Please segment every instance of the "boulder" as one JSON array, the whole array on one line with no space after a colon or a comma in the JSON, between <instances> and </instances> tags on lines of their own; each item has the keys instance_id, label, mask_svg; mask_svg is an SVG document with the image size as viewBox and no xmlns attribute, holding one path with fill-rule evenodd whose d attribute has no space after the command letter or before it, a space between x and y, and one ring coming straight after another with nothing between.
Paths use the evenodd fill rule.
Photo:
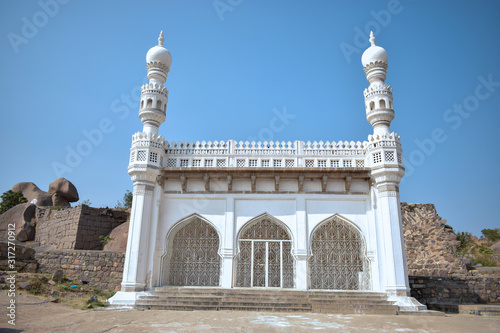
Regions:
<instances>
[{"instance_id":1,"label":"boulder","mask_svg":"<svg viewBox=\"0 0 500 333\"><path fill-rule=\"evenodd\" d=\"M98 297L95 295L94 295L86 302L90 303L99 301L98 300Z\"/></svg>"},{"instance_id":2,"label":"boulder","mask_svg":"<svg viewBox=\"0 0 500 333\"><path fill-rule=\"evenodd\" d=\"M23 203L15 206L11 208L2 214L0 216L0 234L2 238L6 238L7 234L7 230L9 229L9 224L14 224L16 228L16 235L21 229L24 224L24 218L23 216L24 212L31 203Z\"/></svg>"},{"instance_id":3,"label":"boulder","mask_svg":"<svg viewBox=\"0 0 500 333\"><path fill-rule=\"evenodd\" d=\"M103 250L108 251L119 251L124 252L126 251L128 235L129 226L129 222L125 222L114 228L108 236L113 239L108 242L108 243L104 245Z\"/></svg>"},{"instance_id":4,"label":"boulder","mask_svg":"<svg viewBox=\"0 0 500 333\"><path fill-rule=\"evenodd\" d=\"M79 196L76 187L68 180L62 177L60 177L53 182L49 185L49 189L47 193L53 197L53 201L61 203L64 202L76 202L79 200ZM54 202L54 206L58 206L60 204L56 205Z\"/></svg>"},{"instance_id":5,"label":"boulder","mask_svg":"<svg viewBox=\"0 0 500 333\"><path fill-rule=\"evenodd\" d=\"M64 274L63 270L60 269L55 271L52 277L52 281L57 282L61 281L63 279L64 275Z\"/></svg>"},{"instance_id":6,"label":"boulder","mask_svg":"<svg viewBox=\"0 0 500 333\"><path fill-rule=\"evenodd\" d=\"M8 236L7 232L9 228L9 224L15 224L15 236L18 241L23 242L33 240L35 236L35 228L36 206L32 204L28 203L25 203L17 205L0 215L0 232L5 240Z\"/></svg>"},{"instance_id":7,"label":"boulder","mask_svg":"<svg viewBox=\"0 0 500 333\"><path fill-rule=\"evenodd\" d=\"M20 284L18 285L20 289L30 290L29 289L31 288L31 284L28 282L20 282L22 283L18 283Z\"/></svg>"},{"instance_id":8,"label":"boulder","mask_svg":"<svg viewBox=\"0 0 500 333\"><path fill-rule=\"evenodd\" d=\"M496 253L500 253L500 242L496 242L498 243L493 244L491 247L492 250Z\"/></svg>"},{"instance_id":9,"label":"boulder","mask_svg":"<svg viewBox=\"0 0 500 333\"><path fill-rule=\"evenodd\" d=\"M34 183L30 182L23 182L15 184L12 188L12 192L22 192L23 196L30 202L36 198L36 205L47 206L52 206L52 198L51 194L49 194L39 189Z\"/></svg>"}]
</instances>

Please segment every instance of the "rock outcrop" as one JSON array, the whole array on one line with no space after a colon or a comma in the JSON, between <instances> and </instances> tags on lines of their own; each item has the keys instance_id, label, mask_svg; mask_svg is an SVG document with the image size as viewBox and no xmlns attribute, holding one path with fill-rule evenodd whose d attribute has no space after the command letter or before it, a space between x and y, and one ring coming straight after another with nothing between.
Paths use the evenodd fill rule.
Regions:
<instances>
[{"instance_id":1,"label":"rock outcrop","mask_svg":"<svg viewBox=\"0 0 500 333\"><path fill-rule=\"evenodd\" d=\"M410 204L402 202L401 206L408 270L409 275L420 276L446 276L466 274L467 272L466 264L470 263L468 259L456 254L457 249L460 245L460 241L458 241L452 227L446 224L446 220L441 219L437 213L434 204Z\"/></svg>"},{"instance_id":2,"label":"rock outcrop","mask_svg":"<svg viewBox=\"0 0 500 333\"><path fill-rule=\"evenodd\" d=\"M35 238L36 226L36 212L37 206L58 206L71 207L70 202L75 202L79 200L79 196L75 186L71 182L66 179L61 177L56 180L49 185L49 191L45 192L41 190L32 182L22 182L15 184L12 188L12 192L21 192L29 203L20 204L13 207L7 211L0 215L0 230L4 233L0 236L3 240L7 236L8 224L15 224L16 240L22 242L33 240Z\"/></svg>"},{"instance_id":3,"label":"rock outcrop","mask_svg":"<svg viewBox=\"0 0 500 333\"><path fill-rule=\"evenodd\" d=\"M60 177L49 185L49 189L47 193L52 196L52 201L54 206L70 206L69 202L76 202L80 199L76 188L71 182L64 178Z\"/></svg>"},{"instance_id":4,"label":"rock outcrop","mask_svg":"<svg viewBox=\"0 0 500 333\"><path fill-rule=\"evenodd\" d=\"M104 245L103 250L108 251L117 251L124 252L126 251L128 235L129 227L129 223L128 221L113 229L109 235L111 239L108 243Z\"/></svg>"},{"instance_id":5,"label":"rock outcrop","mask_svg":"<svg viewBox=\"0 0 500 333\"><path fill-rule=\"evenodd\" d=\"M40 206L70 206L70 202L75 202L79 200L79 196L75 186L71 182L64 178L60 177L49 185L49 189L48 192L42 191L32 182L23 182L15 184L12 188L12 191L17 192L22 192L23 196L30 202L36 199L36 204Z\"/></svg>"},{"instance_id":6,"label":"rock outcrop","mask_svg":"<svg viewBox=\"0 0 500 333\"><path fill-rule=\"evenodd\" d=\"M22 192L23 196L27 199L28 202L35 200L37 205L46 206L52 206L52 199L51 195L45 192L38 188L38 186L31 182L21 182L16 184L12 188L12 192Z\"/></svg>"}]
</instances>

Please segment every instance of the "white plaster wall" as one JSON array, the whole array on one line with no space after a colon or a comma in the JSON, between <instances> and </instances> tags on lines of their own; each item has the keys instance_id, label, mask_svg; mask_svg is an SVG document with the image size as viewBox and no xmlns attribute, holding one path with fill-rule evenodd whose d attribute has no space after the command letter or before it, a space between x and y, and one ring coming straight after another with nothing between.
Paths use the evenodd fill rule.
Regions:
<instances>
[{"instance_id":1,"label":"white plaster wall","mask_svg":"<svg viewBox=\"0 0 500 333\"><path fill-rule=\"evenodd\" d=\"M234 179L233 182L233 191L245 191L250 192L251 190L251 180L249 179Z\"/></svg>"},{"instance_id":2,"label":"white plaster wall","mask_svg":"<svg viewBox=\"0 0 500 333\"><path fill-rule=\"evenodd\" d=\"M303 183L303 190L306 192L321 192L322 190L322 188L321 181L317 179L304 178Z\"/></svg>"},{"instance_id":3,"label":"white plaster wall","mask_svg":"<svg viewBox=\"0 0 500 333\"><path fill-rule=\"evenodd\" d=\"M351 192L362 193L368 193L369 189L369 186L368 181L361 179L353 179L351 182Z\"/></svg>"},{"instance_id":4,"label":"white plaster wall","mask_svg":"<svg viewBox=\"0 0 500 333\"><path fill-rule=\"evenodd\" d=\"M281 179L279 183L279 191L282 192L290 191L291 192L297 192L299 189L298 185L298 181L295 179Z\"/></svg>"},{"instance_id":5,"label":"white plaster wall","mask_svg":"<svg viewBox=\"0 0 500 333\"><path fill-rule=\"evenodd\" d=\"M343 193L345 190L345 181L342 179L333 179L327 181L327 191L334 192Z\"/></svg>"},{"instance_id":6,"label":"white plaster wall","mask_svg":"<svg viewBox=\"0 0 500 333\"><path fill-rule=\"evenodd\" d=\"M273 192L275 189L275 184L274 179L270 179L260 178L262 179L257 178L256 181L256 191L260 191Z\"/></svg>"},{"instance_id":7,"label":"white plaster wall","mask_svg":"<svg viewBox=\"0 0 500 333\"><path fill-rule=\"evenodd\" d=\"M188 179L187 182L186 190L189 192L200 192L205 191L205 183L203 179Z\"/></svg>"},{"instance_id":8,"label":"white plaster wall","mask_svg":"<svg viewBox=\"0 0 500 333\"><path fill-rule=\"evenodd\" d=\"M166 179L164 187L165 191L167 191L180 192L182 189L182 182L181 180L177 178L178 179Z\"/></svg>"},{"instance_id":9,"label":"white plaster wall","mask_svg":"<svg viewBox=\"0 0 500 333\"><path fill-rule=\"evenodd\" d=\"M213 191L227 191L227 179L223 178L211 178L209 182L210 190Z\"/></svg>"}]
</instances>

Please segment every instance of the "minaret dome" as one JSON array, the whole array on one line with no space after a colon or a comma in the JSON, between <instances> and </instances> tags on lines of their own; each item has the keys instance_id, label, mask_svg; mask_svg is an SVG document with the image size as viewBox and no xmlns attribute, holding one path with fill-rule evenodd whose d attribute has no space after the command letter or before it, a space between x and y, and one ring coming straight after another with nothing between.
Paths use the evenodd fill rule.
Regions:
<instances>
[{"instance_id":1,"label":"minaret dome","mask_svg":"<svg viewBox=\"0 0 500 333\"><path fill-rule=\"evenodd\" d=\"M370 39L371 46L367 49L365 51L362 56L362 63L363 67L365 67L371 63L382 62L386 64L387 66L388 62L388 57L387 53L385 49L379 46L375 45L376 40L374 36L373 31L371 31L370 35Z\"/></svg>"},{"instance_id":2,"label":"minaret dome","mask_svg":"<svg viewBox=\"0 0 500 333\"><path fill-rule=\"evenodd\" d=\"M163 45L164 38L163 37L163 32L162 30L158 39L158 45L155 46L150 49L147 53L146 57L146 61L148 64L152 62L157 62L162 64L168 67L170 67L172 60L171 54L170 53Z\"/></svg>"}]
</instances>

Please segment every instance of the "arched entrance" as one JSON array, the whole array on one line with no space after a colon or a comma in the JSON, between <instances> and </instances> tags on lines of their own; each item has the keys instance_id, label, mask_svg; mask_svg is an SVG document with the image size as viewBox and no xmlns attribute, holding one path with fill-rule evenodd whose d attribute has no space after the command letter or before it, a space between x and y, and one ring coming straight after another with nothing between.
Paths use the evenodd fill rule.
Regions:
<instances>
[{"instance_id":1,"label":"arched entrance","mask_svg":"<svg viewBox=\"0 0 500 333\"><path fill-rule=\"evenodd\" d=\"M236 257L236 276L235 287L261 287L294 288L294 260L291 253L292 245L292 241L288 232L282 223L266 214L247 223L241 230L238 240L238 245L239 251Z\"/></svg>"},{"instance_id":2,"label":"arched entrance","mask_svg":"<svg viewBox=\"0 0 500 333\"><path fill-rule=\"evenodd\" d=\"M315 289L350 290L371 290L369 262L366 256L366 247L364 239L359 231L350 223L337 216L335 216L323 222L313 231L311 239L311 249L312 255L309 260L310 288Z\"/></svg>"},{"instance_id":3,"label":"arched entrance","mask_svg":"<svg viewBox=\"0 0 500 333\"><path fill-rule=\"evenodd\" d=\"M215 228L198 216L194 216L185 222L176 230L172 234L169 238L167 254L167 259L165 265L166 270L164 278L164 284L172 286L219 286L220 273L221 267L221 258L218 252L219 248L219 236Z\"/></svg>"}]
</instances>

